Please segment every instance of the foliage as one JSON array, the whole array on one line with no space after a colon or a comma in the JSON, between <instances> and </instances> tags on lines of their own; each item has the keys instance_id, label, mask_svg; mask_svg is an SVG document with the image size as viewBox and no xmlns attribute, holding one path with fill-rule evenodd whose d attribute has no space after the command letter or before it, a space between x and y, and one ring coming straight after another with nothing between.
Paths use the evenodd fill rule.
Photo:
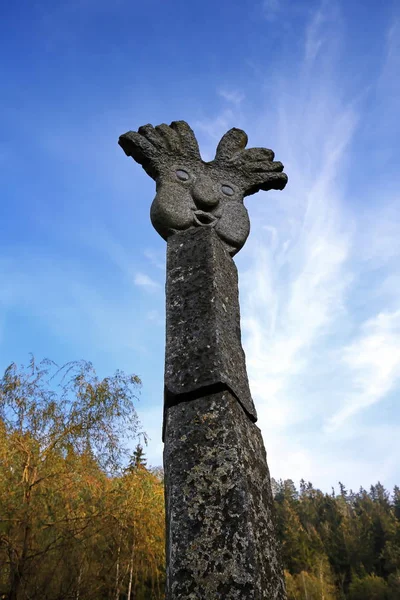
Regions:
<instances>
[{"instance_id":1,"label":"foliage","mask_svg":"<svg viewBox=\"0 0 400 600\"><path fill-rule=\"evenodd\" d=\"M145 468L129 474L121 475L127 453L123 441L137 434L139 425L134 403L140 382L138 378L118 371L111 377L99 379L91 364L83 361L68 364L61 368L47 360L37 365L33 358L25 369L10 365L0 382L0 597L15 600L30 598L83 600L126 597L128 587L135 598L161 598L164 557L164 527L162 485L159 479Z\"/></svg>"},{"instance_id":2,"label":"foliage","mask_svg":"<svg viewBox=\"0 0 400 600\"><path fill-rule=\"evenodd\" d=\"M388 600L388 585L384 579L375 575L368 575L362 579L355 578L350 585L349 590L349 600L364 600L367 598L370 600Z\"/></svg>"},{"instance_id":3,"label":"foliage","mask_svg":"<svg viewBox=\"0 0 400 600\"><path fill-rule=\"evenodd\" d=\"M362 489L357 493L347 491L343 485L339 484L340 494L325 494L301 480L299 492L291 480L273 482L277 519L278 534L281 541L288 596L288 600L361 600L400 600L400 529L399 488L395 487L392 497L379 482L368 491Z\"/></svg>"}]
</instances>

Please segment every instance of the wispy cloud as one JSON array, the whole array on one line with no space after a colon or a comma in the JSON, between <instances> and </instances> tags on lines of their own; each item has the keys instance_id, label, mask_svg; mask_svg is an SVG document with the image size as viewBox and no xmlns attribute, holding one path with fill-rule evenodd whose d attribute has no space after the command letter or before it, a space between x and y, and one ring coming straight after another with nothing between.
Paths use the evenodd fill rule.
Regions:
<instances>
[{"instance_id":1,"label":"wispy cloud","mask_svg":"<svg viewBox=\"0 0 400 600\"><path fill-rule=\"evenodd\" d=\"M134 282L136 286L142 287L148 290L153 291L160 288L160 284L149 276L149 275L142 273L137 273L134 278Z\"/></svg>"},{"instance_id":2,"label":"wispy cloud","mask_svg":"<svg viewBox=\"0 0 400 600\"><path fill-rule=\"evenodd\" d=\"M381 313L362 324L360 336L343 349L343 361L346 367L351 371L350 376L351 387L348 392L341 407L330 419L327 428L334 429L343 425L344 421L385 398L389 392L400 382L400 310L392 313Z\"/></svg>"},{"instance_id":3,"label":"wispy cloud","mask_svg":"<svg viewBox=\"0 0 400 600\"><path fill-rule=\"evenodd\" d=\"M253 391L260 406L260 424L269 430L274 422L283 426L305 420L304 402L295 391L300 376L315 370L315 353L343 316L347 290L352 278L349 262L352 227L342 210L341 181L349 146L357 124L357 115L351 106L332 94L334 83L322 75L310 81L305 71L302 78L291 84L282 84L283 94L277 98L280 118L274 135L279 142L279 157L285 162L289 176L289 183L285 192L274 200L274 208L251 207L253 222L269 227L269 236L257 225L247 252L251 267L244 268L242 301L243 323L249 372ZM314 60L318 52L314 49L320 44L329 42L323 37L322 24L326 21L322 7L311 21L305 43L305 61L310 61L312 44ZM291 99L294 92L291 85L295 86L298 100L294 109Z\"/></svg>"},{"instance_id":4,"label":"wispy cloud","mask_svg":"<svg viewBox=\"0 0 400 600\"><path fill-rule=\"evenodd\" d=\"M324 1L315 13L308 26L306 31L305 52L305 58L306 62L312 61L316 58L319 51L325 40L323 26L327 19L326 3Z\"/></svg>"},{"instance_id":5,"label":"wispy cloud","mask_svg":"<svg viewBox=\"0 0 400 600\"><path fill-rule=\"evenodd\" d=\"M291 80L274 78L276 113L267 99L263 114L248 114L245 102L241 106L241 116L247 115L250 143L256 145L273 140L277 158L284 162L290 180L284 192L247 200L253 229L249 241L238 257L243 336L251 387L259 415L259 423L265 438L273 475L295 478L307 477L326 487L348 474L350 486L369 485L371 475L371 463L377 460L359 453L359 440L372 445L384 426L379 422L364 424L364 411L385 400L399 385L400 367L399 306L400 293L397 289L400 224L397 198L388 192L382 204L372 203L360 214L368 187L363 180L349 180L353 144L357 137L363 110L358 98L353 97L340 73L342 33L338 4L322 1L306 26L302 62L297 65L297 76ZM381 449L380 460L390 481L394 478L395 461L388 455L390 444ZM225 114L209 123L210 131L215 132L215 124L231 127L238 114ZM271 15L279 9L278 2L271 2ZM374 272L374 287L369 286L372 268ZM379 84L368 80L366 87ZM356 309L361 302L365 305L362 311Z\"/></svg>"},{"instance_id":6,"label":"wispy cloud","mask_svg":"<svg viewBox=\"0 0 400 600\"><path fill-rule=\"evenodd\" d=\"M165 252L157 252L154 250L149 248L144 250L144 256L148 259L150 263L158 269L165 271Z\"/></svg>"},{"instance_id":7,"label":"wispy cloud","mask_svg":"<svg viewBox=\"0 0 400 600\"><path fill-rule=\"evenodd\" d=\"M400 63L400 18L397 16L388 30L386 38L386 53L385 62L379 82L379 83L385 87L385 92L390 95L390 100L395 100L395 94L399 94L400 85L399 78L395 75L399 73Z\"/></svg>"},{"instance_id":8,"label":"wispy cloud","mask_svg":"<svg viewBox=\"0 0 400 600\"><path fill-rule=\"evenodd\" d=\"M233 90L221 89L217 92L221 97L229 103L234 104L232 105L238 106L242 103L245 98L245 97L244 93L238 90Z\"/></svg>"},{"instance_id":9,"label":"wispy cloud","mask_svg":"<svg viewBox=\"0 0 400 600\"><path fill-rule=\"evenodd\" d=\"M236 112L231 108L226 108L218 115L213 119L206 118L200 119L194 122L193 126L197 134L204 137L205 144L201 144L201 149L202 157L206 160L211 160L215 152L215 142L219 142L221 135L232 125L230 125L235 119Z\"/></svg>"}]
</instances>

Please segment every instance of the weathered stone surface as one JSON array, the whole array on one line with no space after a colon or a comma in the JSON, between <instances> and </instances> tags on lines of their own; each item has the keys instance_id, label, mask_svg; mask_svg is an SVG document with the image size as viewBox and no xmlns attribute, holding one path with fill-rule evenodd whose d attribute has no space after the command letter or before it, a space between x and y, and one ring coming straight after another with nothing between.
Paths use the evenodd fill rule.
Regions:
<instances>
[{"instance_id":1,"label":"weathered stone surface","mask_svg":"<svg viewBox=\"0 0 400 600\"><path fill-rule=\"evenodd\" d=\"M245 362L245 356L241 343L237 269L231 257L213 229L199 228L180 232L168 240L167 260L166 317L165 403L167 407L185 399L189 400L198 392L205 394L218 389L229 389L236 397L251 419L256 422L257 416L250 392Z\"/></svg>"},{"instance_id":2,"label":"weathered stone surface","mask_svg":"<svg viewBox=\"0 0 400 600\"><path fill-rule=\"evenodd\" d=\"M194 133L185 121L175 121L169 126L162 124L158 126L146 125L139 128L137 132L130 131L120 136L119 143L126 154L142 165L145 170L156 182L156 195L151 208L151 221L158 232L165 240L179 231L195 227L213 228L232 255L238 252L247 239L250 229L248 214L243 202L243 198L260 190L283 189L287 182L282 163L274 161L274 152L264 148L246 148L247 136L244 131L234 128L227 132L220 141L214 161L206 162L202 160Z\"/></svg>"},{"instance_id":3,"label":"weathered stone surface","mask_svg":"<svg viewBox=\"0 0 400 600\"><path fill-rule=\"evenodd\" d=\"M260 431L249 419L236 400L229 392L221 392L169 408L166 417L164 463L167 507L167 581L166 600L215 600L219 598L226 600L285 600L286 596L282 571L278 556L273 521L273 501L265 452Z\"/></svg>"}]
</instances>

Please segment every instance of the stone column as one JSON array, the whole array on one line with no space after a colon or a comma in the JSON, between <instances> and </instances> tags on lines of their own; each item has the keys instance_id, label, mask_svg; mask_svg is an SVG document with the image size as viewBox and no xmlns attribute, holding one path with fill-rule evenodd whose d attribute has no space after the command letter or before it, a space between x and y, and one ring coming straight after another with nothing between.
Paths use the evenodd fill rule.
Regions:
<instances>
[{"instance_id":1,"label":"stone column","mask_svg":"<svg viewBox=\"0 0 400 600\"><path fill-rule=\"evenodd\" d=\"M181 403L169 408L166 415L164 456L166 492L167 553L167 600L214 600L218 598L226 600L282 600L286 598L283 575L275 536L273 502L265 451L260 430L247 416L231 392L226 390Z\"/></svg>"},{"instance_id":2,"label":"stone column","mask_svg":"<svg viewBox=\"0 0 400 600\"><path fill-rule=\"evenodd\" d=\"M286 596L274 525L273 501L265 451L260 431L256 425L257 415L250 392L241 340L237 271L232 258L245 243L251 227L243 201L244 197L260 190L283 189L287 182L282 163L274 161L274 152L264 148L246 148L247 138L245 132L234 128L227 132L218 144L215 159L209 163L202 160L194 133L184 121L177 121L170 125L144 126L120 136L119 143L127 155L135 159L156 182L156 194L150 213L153 226L168 243L167 260L166 311L167 316L163 437L165 445L164 454L167 541L167 575L166 600L285 600Z\"/></svg>"},{"instance_id":3,"label":"stone column","mask_svg":"<svg viewBox=\"0 0 400 600\"><path fill-rule=\"evenodd\" d=\"M166 301L167 322L166 339L164 450L167 538L167 600L200 598L204 600L225 599L285 599L282 570L279 561L273 523L273 502L265 451L260 431L255 424L256 415L249 388L240 336L240 322L236 265L212 228L199 228L177 234L168 241Z\"/></svg>"}]
</instances>

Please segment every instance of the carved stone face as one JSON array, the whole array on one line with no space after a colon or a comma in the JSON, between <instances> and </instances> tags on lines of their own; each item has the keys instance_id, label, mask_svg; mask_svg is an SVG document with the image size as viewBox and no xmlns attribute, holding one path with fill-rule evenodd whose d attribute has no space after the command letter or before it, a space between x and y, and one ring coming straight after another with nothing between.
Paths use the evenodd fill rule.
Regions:
<instances>
[{"instance_id":1,"label":"carved stone face","mask_svg":"<svg viewBox=\"0 0 400 600\"><path fill-rule=\"evenodd\" d=\"M175 233L193 227L213 227L231 255L236 254L244 244L251 230L247 211L243 203L243 197L263 189L283 189L287 180L281 163L273 161L274 155L271 150L260 148L245 149L247 137L243 131L233 128L222 138L218 146L215 159L207 163L202 160L194 134L184 121L154 127L147 125L139 128L138 132L129 132L120 137L119 143L127 155L132 156L156 182L156 195L151 207L151 221L158 233L166 240Z\"/></svg>"},{"instance_id":2,"label":"carved stone face","mask_svg":"<svg viewBox=\"0 0 400 600\"><path fill-rule=\"evenodd\" d=\"M191 227L201 227L214 228L216 232L232 255L242 247L248 237L250 226L247 210L243 203L243 191L228 178L221 179L210 166L204 163L182 163L176 162L157 182L157 193L151 207L151 220L154 227L165 240L177 231L187 229Z\"/></svg>"}]
</instances>

